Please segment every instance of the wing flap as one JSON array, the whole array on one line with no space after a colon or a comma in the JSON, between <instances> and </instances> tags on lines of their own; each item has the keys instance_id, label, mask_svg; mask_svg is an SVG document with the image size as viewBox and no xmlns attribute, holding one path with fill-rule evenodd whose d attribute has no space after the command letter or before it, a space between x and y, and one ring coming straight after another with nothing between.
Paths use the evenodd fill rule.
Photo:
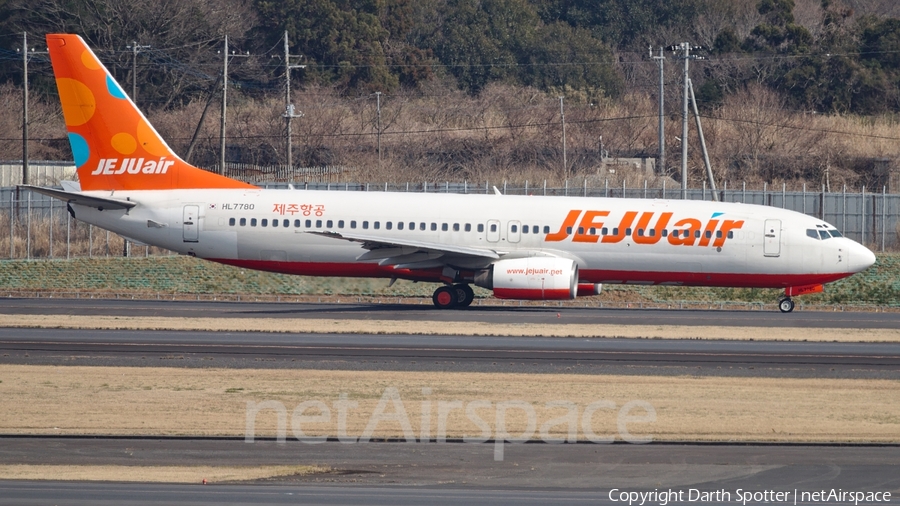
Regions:
<instances>
[{"instance_id":1,"label":"wing flap","mask_svg":"<svg viewBox=\"0 0 900 506\"><path fill-rule=\"evenodd\" d=\"M456 245L404 239L393 237L381 237L362 234L342 233L331 231L304 231L307 233L336 239L362 243L363 247L372 251L372 260L378 257L377 250L384 248L393 250L387 258L395 257L398 249L402 251L404 255L410 254L416 251L434 252L471 257L491 259L499 259L500 255L496 251ZM366 257L368 253L359 258Z\"/></svg>"}]
</instances>

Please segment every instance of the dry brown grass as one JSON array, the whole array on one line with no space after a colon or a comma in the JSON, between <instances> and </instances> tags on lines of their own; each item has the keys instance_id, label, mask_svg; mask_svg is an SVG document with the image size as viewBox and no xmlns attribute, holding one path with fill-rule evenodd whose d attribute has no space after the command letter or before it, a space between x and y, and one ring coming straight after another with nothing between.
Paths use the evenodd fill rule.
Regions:
<instances>
[{"instance_id":1,"label":"dry brown grass","mask_svg":"<svg viewBox=\"0 0 900 506\"><path fill-rule=\"evenodd\" d=\"M476 400L494 403L475 412L495 431L496 402L519 400L534 406L538 427L566 411L546 404L552 401L570 401L578 408L579 420L589 403L603 400L615 403L615 408L596 411L591 427L596 434L605 436L618 434L617 411L632 400L644 400L654 407L657 421L628 425L631 435L659 440L771 441L900 441L900 382L892 380L756 378L480 373L292 370L204 369L1 365L0 392L4 401L0 416L0 432L11 434L246 435L248 402L277 401L287 409L287 437L292 437L291 412L303 401L321 401L333 411L328 422L304 422L301 428L307 436L338 435L336 401L344 394L359 407L348 410L346 435L353 437L363 434L387 388L396 388L415 435L421 435L423 406L430 406L431 416L425 418L430 438L439 435L438 414L440 403L459 401L463 407ZM447 414L446 437L477 436L483 432L461 408ZM277 435L276 411L263 408L255 418L256 437ZM404 433L400 422L383 420L371 431L372 437L401 437ZM507 425L510 435L526 432L524 410L508 410ZM554 425L546 432L554 437L565 437L566 425ZM388 401L384 414L397 413L397 406ZM582 440L587 436L579 422L576 435ZM498 363L498 372L507 364ZM630 414L643 415L640 409Z\"/></svg>"},{"instance_id":2,"label":"dry brown grass","mask_svg":"<svg viewBox=\"0 0 900 506\"><path fill-rule=\"evenodd\" d=\"M796 328L647 325L600 325L571 323L566 320L544 324L504 324L481 322L468 322L465 327L448 327L441 322L379 320L283 319L247 318L232 319L210 318L145 317L131 317L68 315L61 317L53 315L0 315L0 326L20 328L70 328L93 329L225 331L390 334L564 337L611 337L683 339L706 339L835 342L900 342L900 331L889 329L817 329L815 333L798 332ZM752 321L758 317L749 311L745 319Z\"/></svg>"},{"instance_id":3,"label":"dry brown grass","mask_svg":"<svg viewBox=\"0 0 900 506\"><path fill-rule=\"evenodd\" d=\"M330 468L322 466L285 465L277 466L135 466L109 465L44 465L0 464L0 479L11 480L95 481L135 482L150 483L190 483L201 484L204 480L209 484L224 482L246 481L288 476L300 476L327 472Z\"/></svg>"}]
</instances>

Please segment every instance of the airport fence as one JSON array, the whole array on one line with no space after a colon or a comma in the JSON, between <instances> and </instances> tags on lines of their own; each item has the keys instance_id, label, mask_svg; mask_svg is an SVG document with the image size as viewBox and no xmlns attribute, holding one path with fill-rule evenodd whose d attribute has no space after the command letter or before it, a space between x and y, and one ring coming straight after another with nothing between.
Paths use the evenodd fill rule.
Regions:
<instances>
[{"instance_id":1,"label":"airport fence","mask_svg":"<svg viewBox=\"0 0 900 506\"><path fill-rule=\"evenodd\" d=\"M172 253L160 248L134 245L117 235L76 220L68 213L65 203L20 187L0 187L0 259L63 258L104 256L167 255ZM745 183L735 188L726 184L718 191L719 201L747 203L789 209L822 219L838 227L845 235L878 251L894 250L900 247L900 194L889 194L884 187L873 193L865 187L854 191L843 188L839 191L789 191L784 187L773 189L765 185L761 188L749 189ZM259 187L283 190L457 193L494 193L494 186L505 195L581 196L615 198L680 199L683 190L664 186L652 189L647 183L640 187L615 186L585 179L567 182L561 187L548 187L546 183L512 185L502 181L495 183L446 182L440 183L341 183L313 182L297 184L256 182ZM687 190L685 197L692 200L710 200L713 194L706 188Z\"/></svg>"}]
</instances>

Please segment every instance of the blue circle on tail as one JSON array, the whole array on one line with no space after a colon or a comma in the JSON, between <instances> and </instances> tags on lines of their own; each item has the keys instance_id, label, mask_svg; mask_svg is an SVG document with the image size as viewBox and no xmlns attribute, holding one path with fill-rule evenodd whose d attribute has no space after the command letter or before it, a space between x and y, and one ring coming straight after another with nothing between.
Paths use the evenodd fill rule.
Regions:
<instances>
[{"instance_id":1,"label":"blue circle on tail","mask_svg":"<svg viewBox=\"0 0 900 506\"><path fill-rule=\"evenodd\" d=\"M87 162L90 156L90 149L84 137L76 133L72 133L68 133L68 137L73 154L76 167L80 168L82 166Z\"/></svg>"},{"instance_id":2,"label":"blue circle on tail","mask_svg":"<svg viewBox=\"0 0 900 506\"><path fill-rule=\"evenodd\" d=\"M124 92L116 82L112 78L109 74L106 78L107 89L111 96L120 99L125 99L127 98Z\"/></svg>"}]
</instances>

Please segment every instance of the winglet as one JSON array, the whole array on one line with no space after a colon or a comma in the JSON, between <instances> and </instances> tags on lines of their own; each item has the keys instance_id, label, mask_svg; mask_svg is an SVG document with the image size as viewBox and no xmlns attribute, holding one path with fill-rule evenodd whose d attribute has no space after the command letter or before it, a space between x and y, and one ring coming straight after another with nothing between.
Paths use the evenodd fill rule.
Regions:
<instances>
[{"instance_id":1,"label":"winglet","mask_svg":"<svg viewBox=\"0 0 900 506\"><path fill-rule=\"evenodd\" d=\"M60 34L48 34L46 38L71 146L82 190L194 189L207 188L253 188L251 185L197 168L181 160L160 136L82 39L78 35Z\"/></svg>"}]
</instances>

